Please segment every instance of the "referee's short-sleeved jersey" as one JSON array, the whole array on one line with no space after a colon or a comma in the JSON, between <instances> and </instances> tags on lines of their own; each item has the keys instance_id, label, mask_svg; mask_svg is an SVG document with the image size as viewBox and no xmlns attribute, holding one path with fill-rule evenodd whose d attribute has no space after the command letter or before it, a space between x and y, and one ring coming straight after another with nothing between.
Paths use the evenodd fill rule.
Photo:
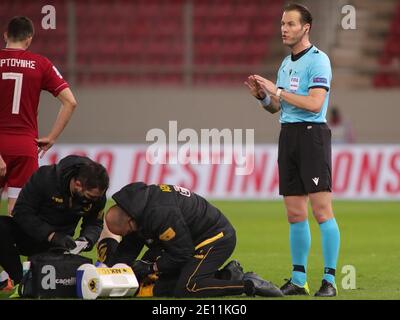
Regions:
<instances>
[{"instance_id":1,"label":"referee's short-sleeved jersey","mask_svg":"<svg viewBox=\"0 0 400 320\"><path fill-rule=\"evenodd\" d=\"M281 103L281 108L280 123L286 123L307 122L326 123L326 116L329 99L329 92L332 75L331 67L329 57L323 52L314 46L311 46L300 58L293 61L291 55L285 58L280 67L278 72L277 87L281 88L288 92L306 96L311 88L325 88L327 92L323 105L319 113L315 113L298 108L282 100Z\"/></svg>"}]
</instances>

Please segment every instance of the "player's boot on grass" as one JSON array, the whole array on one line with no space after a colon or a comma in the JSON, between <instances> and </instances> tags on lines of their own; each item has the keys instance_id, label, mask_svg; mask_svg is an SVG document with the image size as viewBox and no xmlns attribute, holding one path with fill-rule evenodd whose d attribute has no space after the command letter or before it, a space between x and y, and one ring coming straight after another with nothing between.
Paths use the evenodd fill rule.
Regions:
<instances>
[{"instance_id":1,"label":"player's boot on grass","mask_svg":"<svg viewBox=\"0 0 400 320\"><path fill-rule=\"evenodd\" d=\"M244 275L244 273L243 269L240 264L237 260L233 260L231 261L225 265L225 267L220 270L216 272L215 276L217 279L226 280L242 280Z\"/></svg>"},{"instance_id":2,"label":"player's boot on grass","mask_svg":"<svg viewBox=\"0 0 400 320\"><path fill-rule=\"evenodd\" d=\"M229 275L229 279L232 280L243 280L243 278L244 274L243 269L238 260L232 260L221 270Z\"/></svg>"},{"instance_id":3,"label":"player's boot on grass","mask_svg":"<svg viewBox=\"0 0 400 320\"><path fill-rule=\"evenodd\" d=\"M337 291L336 286L324 279L323 278L322 283L320 288L315 294L315 296L318 297L332 297L337 296Z\"/></svg>"},{"instance_id":4,"label":"player's boot on grass","mask_svg":"<svg viewBox=\"0 0 400 320\"><path fill-rule=\"evenodd\" d=\"M246 272L243 277L245 284L245 289L246 295L251 296L259 295L265 297L284 297L280 289L272 283L268 281L263 279L254 272Z\"/></svg>"},{"instance_id":5,"label":"player's boot on grass","mask_svg":"<svg viewBox=\"0 0 400 320\"><path fill-rule=\"evenodd\" d=\"M307 283L302 287L295 284L290 280L292 279L287 280L286 278L287 281L280 289L285 296L294 295L310 295L310 292L309 287Z\"/></svg>"},{"instance_id":6,"label":"player's boot on grass","mask_svg":"<svg viewBox=\"0 0 400 320\"><path fill-rule=\"evenodd\" d=\"M13 290L13 286L12 282L10 278L6 279L4 281L0 282L0 291L6 292L7 291L11 291Z\"/></svg>"}]
</instances>

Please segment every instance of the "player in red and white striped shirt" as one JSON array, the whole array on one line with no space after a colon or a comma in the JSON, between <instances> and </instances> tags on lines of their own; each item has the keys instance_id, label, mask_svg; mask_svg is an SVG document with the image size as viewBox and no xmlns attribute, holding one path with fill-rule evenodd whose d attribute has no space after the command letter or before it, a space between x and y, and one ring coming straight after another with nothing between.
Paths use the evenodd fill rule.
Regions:
<instances>
[{"instance_id":1,"label":"player in red and white striped shirt","mask_svg":"<svg viewBox=\"0 0 400 320\"><path fill-rule=\"evenodd\" d=\"M6 184L8 187L8 213L12 215L12 210L21 188L38 167L38 153L41 157L54 143L69 121L76 106L76 100L67 83L51 62L43 56L28 51L27 49L30 45L34 34L33 22L24 16L15 17L9 22L7 31L3 34L6 42L6 47L0 51L0 191ZM48 91L60 100L62 104L59 113L49 134L43 137L38 138L38 128L37 119L40 94L42 90Z\"/></svg>"}]
</instances>

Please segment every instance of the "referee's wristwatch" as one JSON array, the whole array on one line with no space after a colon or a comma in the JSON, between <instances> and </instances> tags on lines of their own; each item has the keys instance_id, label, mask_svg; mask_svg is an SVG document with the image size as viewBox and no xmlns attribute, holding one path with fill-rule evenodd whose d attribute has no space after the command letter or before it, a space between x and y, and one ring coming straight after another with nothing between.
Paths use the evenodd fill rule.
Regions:
<instances>
[{"instance_id":1,"label":"referee's wristwatch","mask_svg":"<svg viewBox=\"0 0 400 320\"><path fill-rule=\"evenodd\" d=\"M280 88L278 88L275 95L276 96L278 97L280 101L282 100L281 95L281 94L283 90Z\"/></svg>"}]
</instances>

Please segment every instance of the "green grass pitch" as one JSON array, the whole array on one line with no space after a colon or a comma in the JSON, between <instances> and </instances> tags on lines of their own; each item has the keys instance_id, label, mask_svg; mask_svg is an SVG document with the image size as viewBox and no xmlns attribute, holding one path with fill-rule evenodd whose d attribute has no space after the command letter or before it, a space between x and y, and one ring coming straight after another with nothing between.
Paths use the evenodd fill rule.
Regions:
<instances>
[{"instance_id":1,"label":"green grass pitch","mask_svg":"<svg viewBox=\"0 0 400 320\"><path fill-rule=\"evenodd\" d=\"M337 283L339 291L339 295L336 299L400 299L400 293L400 246L399 242L400 206L398 202L370 202L348 201L334 201L334 209L341 233L341 247L337 273ZM282 201L212 201L215 205L223 211L237 230L237 244L236 249L231 258L238 259L246 271L254 271L269 280L279 285L283 284L285 278L290 277L291 264L288 237L288 226ZM321 249L319 228L314 219L310 217L312 244L308 264L308 280L312 294L319 288L323 269L323 261ZM342 273L342 268L347 265L354 266L356 273L356 289L342 289L342 283L348 273ZM313 297L286 297L282 299L317 299ZM0 209L3 215L6 209L4 200ZM1 300L7 298L8 294L0 293ZM93 250L88 256L95 258L95 254ZM225 300L239 297L226 297Z\"/></svg>"}]
</instances>

